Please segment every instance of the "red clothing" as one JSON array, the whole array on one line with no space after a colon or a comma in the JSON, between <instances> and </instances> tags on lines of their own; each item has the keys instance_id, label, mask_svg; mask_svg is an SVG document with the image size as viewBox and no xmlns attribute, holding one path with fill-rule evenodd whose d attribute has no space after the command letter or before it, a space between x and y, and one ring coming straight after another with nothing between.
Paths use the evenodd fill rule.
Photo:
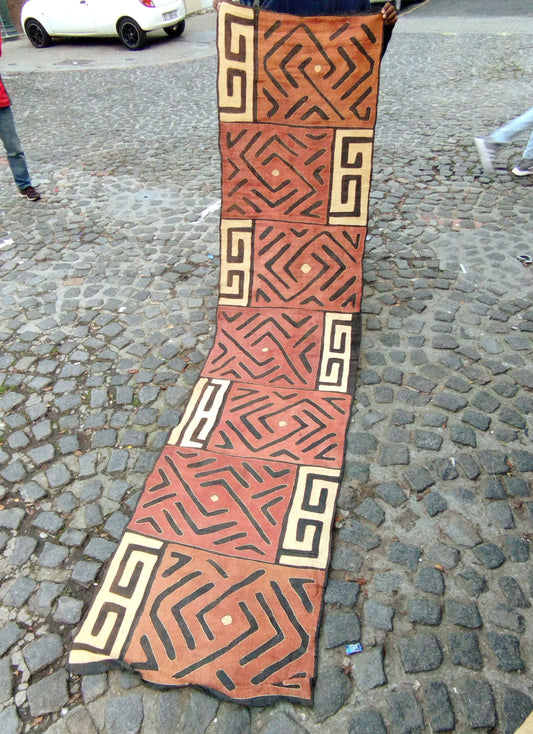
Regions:
<instances>
[{"instance_id":1,"label":"red clothing","mask_svg":"<svg viewBox=\"0 0 533 734\"><path fill-rule=\"evenodd\" d=\"M10 99L0 77L0 108L10 106ZM1 36L0 38L0 57L1 55Z\"/></svg>"}]
</instances>

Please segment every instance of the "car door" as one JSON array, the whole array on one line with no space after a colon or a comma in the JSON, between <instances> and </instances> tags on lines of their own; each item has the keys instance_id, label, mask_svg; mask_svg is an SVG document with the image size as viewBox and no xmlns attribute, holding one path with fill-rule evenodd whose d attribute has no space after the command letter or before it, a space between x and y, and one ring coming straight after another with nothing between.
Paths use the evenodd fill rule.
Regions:
<instances>
[{"instance_id":1,"label":"car door","mask_svg":"<svg viewBox=\"0 0 533 734\"><path fill-rule=\"evenodd\" d=\"M88 34L94 33L95 27L94 11L91 0L48 0L47 6L49 14L49 20L51 31L51 35Z\"/></svg>"}]
</instances>

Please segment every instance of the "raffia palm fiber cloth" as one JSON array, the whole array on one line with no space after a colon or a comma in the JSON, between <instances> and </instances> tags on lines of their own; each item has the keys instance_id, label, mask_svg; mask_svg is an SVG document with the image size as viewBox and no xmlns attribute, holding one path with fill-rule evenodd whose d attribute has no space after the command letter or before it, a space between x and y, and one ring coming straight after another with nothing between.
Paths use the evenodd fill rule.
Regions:
<instances>
[{"instance_id":1,"label":"raffia palm fiber cloth","mask_svg":"<svg viewBox=\"0 0 533 734\"><path fill-rule=\"evenodd\" d=\"M222 165L221 266L216 340L178 426L171 432L72 646L68 668L77 673L98 672L117 664L138 671L145 680L163 686L195 685L241 703L263 705L282 698L310 703L316 662L316 643L328 565L335 504L343 467L345 439L353 396L359 348L363 250L365 242L383 24L380 15L303 18L222 3L218 27L220 144Z\"/></svg>"}]
</instances>

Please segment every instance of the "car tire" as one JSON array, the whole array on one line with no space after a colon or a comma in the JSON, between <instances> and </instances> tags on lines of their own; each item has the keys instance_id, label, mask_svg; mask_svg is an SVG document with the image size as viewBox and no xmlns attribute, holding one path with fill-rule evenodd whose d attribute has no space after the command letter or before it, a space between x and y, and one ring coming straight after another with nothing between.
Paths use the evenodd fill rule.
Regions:
<instances>
[{"instance_id":1,"label":"car tire","mask_svg":"<svg viewBox=\"0 0 533 734\"><path fill-rule=\"evenodd\" d=\"M28 18L25 22L24 27L26 35L34 47L39 48L44 48L50 46L52 42L52 40L50 36L41 24L36 20L32 18Z\"/></svg>"},{"instance_id":2,"label":"car tire","mask_svg":"<svg viewBox=\"0 0 533 734\"><path fill-rule=\"evenodd\" d=\"M140 27L136 21L131 18L127 17L121 19L118 24L117 29L121 43L129 50L140 50L146 45L147 35L145 31Z\"/></svg>"},{"instance_id":3,"label":"car tire","mask_svg":"<svg viewBox=\"0 0 533 734\"><path fill-rule=\"evenodd\" d=\"M181 36L185 29L185 20L183 19L176 24L172 26L166 27L163 30L169 37L174 38Z\"/></svg>"}]
</instances>

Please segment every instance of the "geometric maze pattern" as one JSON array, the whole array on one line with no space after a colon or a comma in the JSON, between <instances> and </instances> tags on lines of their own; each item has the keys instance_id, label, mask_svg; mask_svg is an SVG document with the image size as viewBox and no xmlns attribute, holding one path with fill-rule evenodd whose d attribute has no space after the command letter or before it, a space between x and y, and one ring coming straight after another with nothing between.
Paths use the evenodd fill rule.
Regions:
<instances>
[{"instance_id":1,"label":"geometric maze pattern","mask_svg":"<svg viewBox=\"0 0 533 734\"><path fill-rule=\"evenodd\" d=\"M383 27L381 16L302 18L223 3L219 12L218 47L218 97L222 167L221 260L219 301L214 345L182 415L145 484L134 513L72 645L68 668L81 674L123 665L159 687L196 685L236 702L263 705L282 699L310 702L316 665L316 645L329 557L336 499L342 474L346 434L353 398L360 342L362 275Z\"/></svg>"}]
</instances>

